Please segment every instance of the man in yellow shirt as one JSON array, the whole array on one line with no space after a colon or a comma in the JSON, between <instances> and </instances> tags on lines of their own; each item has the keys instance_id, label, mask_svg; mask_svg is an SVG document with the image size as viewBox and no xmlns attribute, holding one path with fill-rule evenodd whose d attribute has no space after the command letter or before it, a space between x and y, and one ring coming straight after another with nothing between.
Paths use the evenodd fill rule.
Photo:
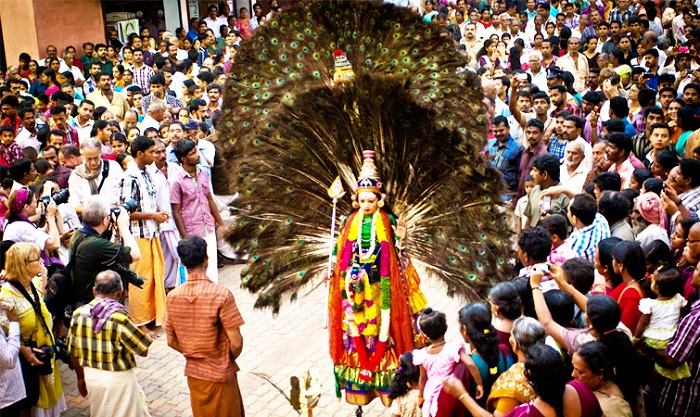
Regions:
<instances>
[{"instance_id":1,"label":"man in yellow shirt","mask_svg":"<svg viewBox=\"0 0 700 417\"><path fill-rule=\"evenodd\" d=\"M88 95L86 99L94 103L95 108L103 106L107 108L116 116L119 121L123 120L124 114L130 108L124 96L114 92L111 85L112 75L102 72L96 77L98 81L98 89Z\"/></svg>"}]
</instances>

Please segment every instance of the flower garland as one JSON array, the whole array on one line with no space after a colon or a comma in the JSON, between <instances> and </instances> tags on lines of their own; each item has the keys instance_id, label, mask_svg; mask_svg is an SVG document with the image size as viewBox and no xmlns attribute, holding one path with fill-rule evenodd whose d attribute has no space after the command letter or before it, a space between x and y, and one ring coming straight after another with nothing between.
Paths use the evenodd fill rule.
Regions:
<instances>
[{"instance_id":1,"label":"flower garland","mask_svg":"<svg viewBox=\"0 0 700 417\"><path fill-rule=\"evenodd\" d=\"M370 382L373 378L373 370L376 369L384 355L389 337L391 310L391 294L389 277L381 277L380 285L381 293L381 315L378 342L372 355L368 356L364 336L371 336L375 334L377 317L373 317L371 310L374 304L374 299L372 287L369 281L369 273L362 267L361 263L366 264L375 253L377 242L388 241L388 236L378 209L372 216L370 246L366 252L362 248L362 236L363 214L360 210L353 221L351 232L347 238L356 242L356 248L353 257L351 274L346 275L344 284L345 296L342 303L345 313L348 334L353 338L361 369L359 376L360 380Z\"/></svg>"}]
</instances>

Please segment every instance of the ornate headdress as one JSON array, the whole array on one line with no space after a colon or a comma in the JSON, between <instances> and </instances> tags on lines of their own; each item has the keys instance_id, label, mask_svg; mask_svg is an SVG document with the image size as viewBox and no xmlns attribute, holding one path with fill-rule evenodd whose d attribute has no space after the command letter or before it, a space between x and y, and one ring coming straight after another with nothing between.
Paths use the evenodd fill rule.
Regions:
<instances>
[{"instance_id":1,"label":"ornate headdress","mask_svg":"<svg viewBox=\"0 0 700 417\"><path fill-rule=\"evenodd\" d=\"M375 152L371 150L365 150L363 153L364 160L359 174L356 193L358 194L362 192L372 192L381 195L381 190L382 184L376 167L374 161Z\"/></svg>"}]
</instances>

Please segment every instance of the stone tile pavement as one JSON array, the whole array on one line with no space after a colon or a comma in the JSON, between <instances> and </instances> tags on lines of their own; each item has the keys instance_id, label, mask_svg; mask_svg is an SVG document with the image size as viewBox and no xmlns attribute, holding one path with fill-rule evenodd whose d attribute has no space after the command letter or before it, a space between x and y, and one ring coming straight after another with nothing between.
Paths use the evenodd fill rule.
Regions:
<instances>
[{"instance_id":1,"label":"stone tile pavement","mask_svg":"<svg viewBox=\"0 0 700 417\"><path fill-rule=\"evenodd\" d=\"M310 287L301 293L296 302L284 304L278 316L274 317L269 310L264 311L252 309L256 298L240 287L240 266L227 266L219 270L220 283L232 290L246 324L241 329L244 339L243 351L237 362L240 366L239 379L247 417L286 417L299 415L275 386L289 395L290 388L289 378L293 375L302 373L313 368L321 378L323 394L317 407L313 410L315 416L354 416L355 407L335 398L332 365L328 354L327 333L324 327L326 308L326 288L322 285L315 289ZM177 352L168 347L162 330L158 328L159 337L151 346L147 358L137 358L137 378L146 395L150 412L153 417L192 417L189 400L189 392L184 374L184 358ZM421 286L429 301L429 306L447 313L449 326L447 340L459 340L457 313L464 301L447 297L445 287L435 279L424 277ZM62 364L61 371L68 408L63 417L89 416L88 401L78 395L75 374ZM364 408L366 417L391 416L378 399Z\"/></svg>"}]
</instances>

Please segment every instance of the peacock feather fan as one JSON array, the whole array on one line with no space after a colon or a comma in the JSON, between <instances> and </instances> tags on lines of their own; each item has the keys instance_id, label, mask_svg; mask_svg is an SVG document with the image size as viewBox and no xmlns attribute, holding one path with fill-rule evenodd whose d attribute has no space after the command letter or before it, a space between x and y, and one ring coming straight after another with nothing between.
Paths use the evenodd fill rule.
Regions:
<instances>
[{"instance_id":1,"label":"peacock feather fan","mask_svg":"<svg viewBox=\"0 0 700 417\"><path fill-rule=\"evenodd\" d=\"M302 286L325 277L329 252L332 203L326 191L339 175L346 190L355 190L364 149L376 150L376 161L392 211L406 219L409 229L408 255L423 269L447 283L449 291L471 298L482 297L491 285L505 277L508 229L500 196L503 189L499 173L486 167L478 153L485 144L485 126L478 80L470 73L456 71L467 64L448 39L441 36L438 28L404 9L368 2L308 2L278 15L241 47L227 80L221 137L228 138L227 151L228 169L237 185L240 197L236 202L237 220L226 236L231 244L250 256L242 272L242 286L259 295L255 307L278 310L284 296L295 298ZM333 85L334 50L344 49L354 72L354 80ZM348 214L353 211L349 194L338 202L338 213Z\"/></svg>"}]
</instances>

